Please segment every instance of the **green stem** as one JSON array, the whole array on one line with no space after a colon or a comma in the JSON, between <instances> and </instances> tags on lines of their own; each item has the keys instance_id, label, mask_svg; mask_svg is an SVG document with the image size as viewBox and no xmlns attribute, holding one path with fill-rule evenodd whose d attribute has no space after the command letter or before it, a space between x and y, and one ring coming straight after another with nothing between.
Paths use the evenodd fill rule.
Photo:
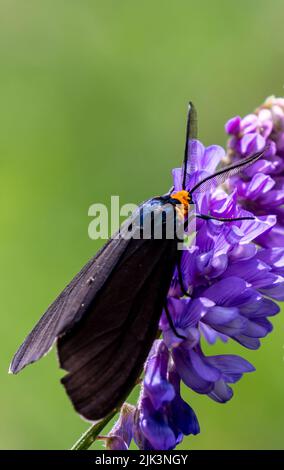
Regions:
<instances>
[{"instance_id":1,"label":"green stem","mask_svg":"<svg viewBox=\"0 0 284 470\"><path fill-rule=\"evenodd\" d=\"M72 447L71 450L86 450L90 448L90 447L95 441L100 433L112 418L114 417L118 410L114 410L113 412L97 423L92 425L79 439Z\"/></svg>"}]
</instances>

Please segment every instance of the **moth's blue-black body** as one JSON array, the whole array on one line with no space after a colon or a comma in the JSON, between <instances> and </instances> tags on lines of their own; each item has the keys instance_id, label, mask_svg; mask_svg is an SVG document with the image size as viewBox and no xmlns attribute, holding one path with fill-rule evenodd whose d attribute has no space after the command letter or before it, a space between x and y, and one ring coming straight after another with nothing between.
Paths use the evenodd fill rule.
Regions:
<instances>
[{"instance_id":1,"label":"moth's blue-black body","mask_svg":"<svg viewBox=\"0 0 284 470\"><path fill-rule=\"evenodd\" d=\"M110 239L97 255L86 264L48 309L16 353L10 367L11 373L17 373L24 367L45 355L56 341L60 365L67 373L62 382L76 410L85 418L93 421L102 418L115 409L124 401L140 375L152 344L158 333L159 320L164 308L170 324L174 328L167 309L167 295L175 269L179 268L181 252L178 248L179 236L167 237L166 220L172 219L175 226L186 223L189 205L194 203L194 192L207 190L213 182L214 186L257 160L263 153L255 154L239 163L223 169L199 182L189 192L186 188L186 177L190 162L189 141L196 137L196 111L191 103L188 115L182 191L151 199L140 206L139 210L122 227L119 234ZM161 213L166 217L157 218L161 236L140 237L141 232L149 215L154 218ZM195 214L204 219L215 219L209 214ZM185 295L187 294L180 276L180 283ZM228 222L237 219L216 219Z\"/></svg>"}]
</instances>

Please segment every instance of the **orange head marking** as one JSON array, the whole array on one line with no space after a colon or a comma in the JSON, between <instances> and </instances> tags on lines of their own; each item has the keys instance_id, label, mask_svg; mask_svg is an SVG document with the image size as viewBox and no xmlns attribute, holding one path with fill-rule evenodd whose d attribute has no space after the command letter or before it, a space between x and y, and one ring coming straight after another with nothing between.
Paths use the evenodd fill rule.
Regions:
<instances>
[{"instance_id":1,"label":"orange head marking","mask_svg":"<svg viewBox=\"0 0 284 470\"><path fill-rule=\"evenodd\" d=\"M183 211L182 209L183 216L187 215L188 211L188 207L192 200L191 196L189 192L185 190L181 190L172 195L171 194L171 199L176 199L178 204L182 205L183 207Z\"/></svg>"}]
</instances>

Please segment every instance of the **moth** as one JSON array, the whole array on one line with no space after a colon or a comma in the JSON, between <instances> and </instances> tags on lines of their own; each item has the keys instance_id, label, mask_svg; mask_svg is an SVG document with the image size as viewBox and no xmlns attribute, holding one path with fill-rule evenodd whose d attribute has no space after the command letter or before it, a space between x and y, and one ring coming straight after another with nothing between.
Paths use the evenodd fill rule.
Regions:
<instances>
[{"instance_id":1,"label":"moth","mask_svg":"<svg viewBox=\"0 0 284 470\"><path fill-rule=\"evenodd\" d=\"M143 224L149 215L154 216L162 212L170 215L175 224L187 223L189 207L194 206L194 196L199 191L207 191L254 163L262 156L264 151L260 152L220 170L198 182L189 190L185 188L191 157L191 141L197 138L197 117L194 105L189 103L187 119L185 148L183 166L183 181L182 190L177 192L171 190L165 195L149 199L140 206L137 213L132 215L121 228L80 271L50 306L15 354L10 367L10 372L15 374L29 364L35 362L48 352L56 342L60 367L68 373L61 380L76 411L87 420L94 421L101 419L120 406L129 394L143 370L143 366L153 342L157 336L160 317L164 309L170 325L177 335L167 305L167 295L175 270L179 271L179 281L184 295L189 295L183 283L180 265L182 251L178 249L179 236L167 237L164 218L158 218L162 235L158 237L140 237ZM227 223L252 217L224 219L198 213L194 216L207 220L212 219Z\"/></svg>"}]
</instances>

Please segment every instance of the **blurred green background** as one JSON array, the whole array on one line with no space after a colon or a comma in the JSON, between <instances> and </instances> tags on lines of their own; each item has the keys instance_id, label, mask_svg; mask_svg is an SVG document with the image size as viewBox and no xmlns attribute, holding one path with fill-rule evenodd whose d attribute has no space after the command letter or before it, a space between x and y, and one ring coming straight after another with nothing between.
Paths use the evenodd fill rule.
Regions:
<instances>
[{"instance_id":1,"label":"blurred green background","mask_svg":"<svg viewBox=\"0 0 284 470\"><path fill-rule=\"evenodd\" d=\"M180 164L183 149L186 105L191 98L199 109L199 134L204 143L225 144L224 123L231 115L248 113L270 94L282 95L284 79L283 42L284 5L282 0L240 0L236 2L204 0L143 0L77 0L0 0L0 170L1 218L0 247L1 252L0 431L0 447L4 449L67 449L88 426L75 414L59 382L62 372L57 368L55 352L17 376L8 376L7 369L13 353L50 302L101 244L88 239L88 206L97 201L109 204L110 196L119 194L122 202L138 202L169 189L171 168ZM181 447L187 449L284 449L283 425L284 413L284 358L283 316L274 319L275 331L264 341L261 350L252 352L230 343L224 350L240 353L256 365L257 371L244 377L235 387L236 397L226 405L218 405L206 397L184 391L199 417L202 433L198 436L185 439ZM216 344L214 352L219 353L225 347Z\"/></svg>"}]
</instances>

